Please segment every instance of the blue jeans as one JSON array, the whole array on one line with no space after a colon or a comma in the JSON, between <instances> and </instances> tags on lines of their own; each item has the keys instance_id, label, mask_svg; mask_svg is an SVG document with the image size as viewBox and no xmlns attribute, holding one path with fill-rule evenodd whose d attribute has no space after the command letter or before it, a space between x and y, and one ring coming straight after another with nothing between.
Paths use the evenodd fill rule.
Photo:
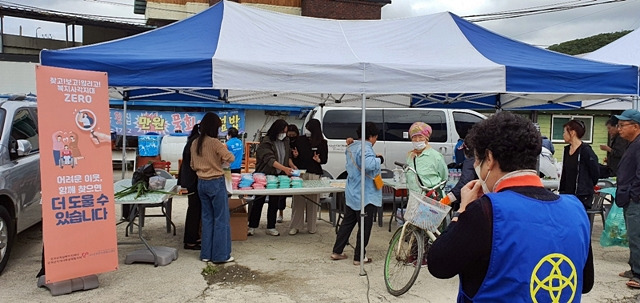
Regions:
<instances>
[{"instance_id":1,"label":"blue jeans","mask_svg":"<svg viewBox=\"0 0 640 303\"><path fill-rule=\"evenodd\" d=\"M219 178L215 179L209 180L198 179L198 193L200 197L202 207L201 211L202 233L200 259L208 259L214 262L222 262L230 259L231 247L230 220L230 216L228 204L228 198L224 178Z\"/></svg>"}]
</instances>

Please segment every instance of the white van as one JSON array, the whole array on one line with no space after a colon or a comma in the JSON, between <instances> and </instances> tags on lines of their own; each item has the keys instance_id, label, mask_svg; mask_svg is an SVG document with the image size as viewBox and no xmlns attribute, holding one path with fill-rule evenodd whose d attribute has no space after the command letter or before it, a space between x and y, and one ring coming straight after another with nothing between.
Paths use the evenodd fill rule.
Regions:
<instances>
[{"instance_id":1,"label":"white van","mask_svg":"<svg viewBox=\"0 0 640 303\"><path fill-rule=\"evenodd\" d=\"M444 155L446 163L453 163L454 148L461 133L466 134L472 125L487 118L485 116L472 110L456 109L400 108L366 108L366 120L375 123L380 130L379 136L374 148L375 152L383 155L385 161L382 167L391 170L395 168L394 161L405 162L407 154L412 148L408 132L409 127L415 122L420 121L429 124L433 130L430 140L430 145ZM324 135L328 142L329 155L327 164L323 165L326 175L334 179L340 179L346 177L345 163L346 137L358 138L356 131L361 122L361 109L353 107L317 107L306 116L305 123L314 117L321 122ZM304 133L304 127L300 131Z\"/></svg>"}]
</instances>

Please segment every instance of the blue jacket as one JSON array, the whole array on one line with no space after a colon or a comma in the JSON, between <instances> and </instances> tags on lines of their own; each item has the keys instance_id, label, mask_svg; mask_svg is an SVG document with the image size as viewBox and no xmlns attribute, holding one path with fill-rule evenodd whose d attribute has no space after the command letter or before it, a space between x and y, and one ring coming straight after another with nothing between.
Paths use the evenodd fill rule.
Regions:
<instances>
[{"instance_id":1,"label":"blue jacket","mask_svg":"<svg viewBox=\"0 0 640 303\"><path fill-rule=\"evenodd\" d=\"M345 152L346 158L346 169L348 174L345 194L347 206L358 212L361 208L361 153L362 141L356 141L347 147ZM380 207L382 202L382 191L375 188L372 178L381 173L381 161L376 155L370 142L365 141L365 172L367 176L365 176L365 206L371 204Z\"/></svg>"}]
</instances>

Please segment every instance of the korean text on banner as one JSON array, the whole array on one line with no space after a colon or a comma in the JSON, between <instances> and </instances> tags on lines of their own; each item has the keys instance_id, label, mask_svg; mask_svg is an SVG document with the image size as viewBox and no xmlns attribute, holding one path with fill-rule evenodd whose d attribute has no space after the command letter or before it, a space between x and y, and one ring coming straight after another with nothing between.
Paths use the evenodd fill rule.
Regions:
<instances>
[{"instance_id":1,"label":"korean text on banner","mask_svg":"<svg viewBox=\"0 0 640 303\"><path fill-rule=\"evenodd\" d=\"M37 83L40 157L42 185L43 238L45 254L46 283L50 283L115 270L118 266L113 177L111 162L110 127L108 101L108 85L106 73L75 70L42 66L36 66L36 79Z\"/></svg>"}]
</instances>

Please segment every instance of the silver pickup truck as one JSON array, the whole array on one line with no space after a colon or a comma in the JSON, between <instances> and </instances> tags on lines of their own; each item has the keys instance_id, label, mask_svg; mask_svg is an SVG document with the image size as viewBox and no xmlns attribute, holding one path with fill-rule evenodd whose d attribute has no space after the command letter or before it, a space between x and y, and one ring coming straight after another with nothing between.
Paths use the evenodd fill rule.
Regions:
<instances>
[{"instance_id":1,"label":"silver pickup truck","mask_svg":"<svg viewBox=\"0 0 640 303\"><path fill-rule=\"evenodd\" d=\"M37 107L35 102L29 101L24 97L0 97L0 126L2 127L0 135L0 274L7 264L11 250L17 234L41 221L41 188L39 144L37 121Z\"/></svg>"}]
</instances>

